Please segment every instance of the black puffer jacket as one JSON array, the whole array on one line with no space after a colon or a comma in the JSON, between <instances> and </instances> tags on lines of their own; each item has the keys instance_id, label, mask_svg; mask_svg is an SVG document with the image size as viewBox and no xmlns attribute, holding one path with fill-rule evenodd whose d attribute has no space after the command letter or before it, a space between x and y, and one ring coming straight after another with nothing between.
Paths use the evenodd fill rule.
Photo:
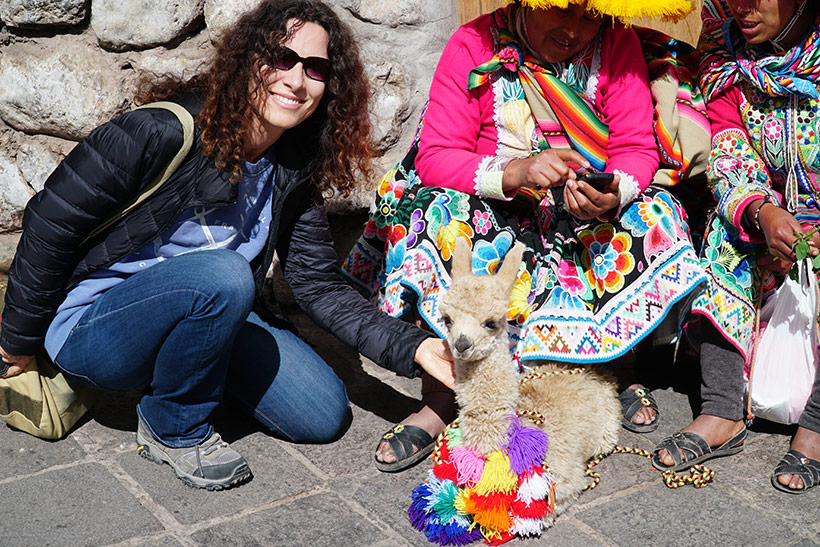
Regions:
<instances>
[{"instance_id":1,"label":"black puffer jacket","mask_svg":"<svg viewBox=\"0 0 820 547\"><path fill-rule=\"evenodd\" d=\"M166 166L182 144L182 126L172 113L161 108L131 111L96 129L72 151L49 178L44 188L27 205L23 221L24 231L11 267L0 336L0 345L12 355L31 355L41 346L48 327L67 292L91 272L117 262L166 230L184 209L197 205L211 206L234 203L237 190L203 153L197 129L193 148L177 171L152 197L102 235L80 247L85 238L146 185ZM273 322L278 315L258 296L275 250L296 300L314 321L369 358L404 376L416 376L421 372L413 360L416 347L428 334L402 321L385 316L346 284L341 276L321 199L309 181L315 167L311 147L292 138L286 133L277 144L277 168L272 204L272 219L268 243L252 265L257 287L256 311L265 319ZM187 98L177 101L196 116L197 103Z\"/></svg>"}]
</instances>

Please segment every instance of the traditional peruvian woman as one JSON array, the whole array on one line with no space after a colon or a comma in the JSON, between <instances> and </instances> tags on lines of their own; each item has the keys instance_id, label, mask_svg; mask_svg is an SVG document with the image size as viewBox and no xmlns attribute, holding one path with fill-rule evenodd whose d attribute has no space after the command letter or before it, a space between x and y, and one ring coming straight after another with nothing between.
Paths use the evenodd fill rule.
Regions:
<instances>
[{"instance_id":1,"label":"traditional peruvian woman","mask_svg":"<svg viewBox=\"0 0 820 547\"><path fill-rule=\"evenodd\" d=\"M381 308L393 316L414 315L441 336L445 332L437 306L450 281L451 252L458 237L469 240L475 272L492 273L517 240L527 245L507 315L514 359L523 369L530 360L548 359L577 363L604 363L625 355L642 340L653 335L655 344L676 339L681 321L706 278L689 238L685 212L671 194L653 183L662 159L653 126L653 105L647 65L637 33L619 19L646 16L680 17L693 8L687 0L665 2L662 9L647 1L626 3L603 0L521 0L462 26L447 44L435 73L417 148L380 182L375 208L364 234L345 262L348 275L377 297ZM421 409L385 435L376 453L376 466L383 471L399 471L424 457L455 411L452 394L428 377L423 380ZM656 403L645 388L634 383L621 394L625 426L637 432L653 431L659 420Z\"/></svg>"},{"instance_id":2,"label":"traditional peruvian woman","mask_svg":"<svg viewBox=\"0 0 820 547\"><path fill-rule=\"evenodd\" d=\"M820 4L812 0L728 0L730 12L708 2L702 42L701 84L712 123L712 149L708 173L711 187L718 201L717 214L708 228L702 260L710 278L707 292L694 303L693 311L704 316L698 336L700 342L703 402L700 415L680 432L662 441L656 449L655 466L664 469L682 469L714 457L740 452L746 436L744 421L744 361L750 361L754 346L754 333L763 294L783 280L783 274L794 267L796 255L792 247L798 237L807 238L811 255L817 256L820 238L815 229L820 221L820 145L816 136L820 126ZM774 469L771 479L776 489L799 494L820 483L820 381L815 379L811 395L803 410L790 449Z\"/></svg>"}]
</instances>

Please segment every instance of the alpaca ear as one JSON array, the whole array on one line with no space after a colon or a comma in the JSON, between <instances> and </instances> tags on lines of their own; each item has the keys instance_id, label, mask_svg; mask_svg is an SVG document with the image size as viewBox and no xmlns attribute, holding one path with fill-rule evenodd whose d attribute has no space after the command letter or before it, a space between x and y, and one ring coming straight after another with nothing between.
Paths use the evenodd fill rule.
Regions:
<instances>
[{"instance_id":1,"label":"alpaca ear","mask_svg":"<svg viewBox=\"0 0 820 547\"><path fill-rule=\"evenodd\" d=\"M511 289L517 279L519 269L524 252L526 249L526 245L520 242L516 242L516 244L509 250L505 256L502 265L497 269L496 276L501 284Z\"/></svg>"},{"instance_id":2,"label":"alpaca ear","mask_svg":"<svg viewBox=\"0 0 820 547\"><path fill-rule=\"evenodd\" d=\"M452 269L451 273L453 278L461 277L472 273L472 254L470 250L468 239L461 237L456 238L452 261Z\"/></svg>"}]
</instances>

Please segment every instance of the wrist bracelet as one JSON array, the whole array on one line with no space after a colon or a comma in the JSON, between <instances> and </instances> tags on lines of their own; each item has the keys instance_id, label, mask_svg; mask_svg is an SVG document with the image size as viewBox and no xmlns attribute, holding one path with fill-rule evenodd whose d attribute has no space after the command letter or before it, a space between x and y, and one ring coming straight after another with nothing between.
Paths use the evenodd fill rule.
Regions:
<instances>
[{"instance_id":1,"label":"wrist bracelet","mask_svg":"<svg viewBox=\"0 0 820 547\"><path fill-rule=\"evenodd\" d=\"M771 202L766 198L761 205L757 208L753 216L753 224L755 228L759 231L763 231L760 225L759 221L759 217L762 207Z\"/></svg>"}]
</instances>

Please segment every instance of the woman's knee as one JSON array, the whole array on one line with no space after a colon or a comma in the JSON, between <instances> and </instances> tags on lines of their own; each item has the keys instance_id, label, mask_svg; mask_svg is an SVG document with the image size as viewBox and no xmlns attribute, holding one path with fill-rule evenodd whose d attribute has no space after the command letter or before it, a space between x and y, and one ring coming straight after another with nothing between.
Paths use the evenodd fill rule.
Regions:
<instances>
[{"instance_id":1,"label":"woman's knee","mask_svg":"<svg viewBox=\"0 0 820 547\"><path fill-rule=\"evenodd\" d=\"M311 389L300 389L296 385L288 397L276 397L275 401L268 395L255 410L255 418L273 434L294 442L321 443L331 442L344 434L353 419L345 386L341 380L333 374L313 383Z\"/></svg>"},{"instance_id":2,"label":"woman's knee","mask_svg":"<svg viewBox=\"0 0 820 547\"><path fill-rule=\"evenodd\" d=\"M203 297L203 303L220 311L231 310L242 320L251 312L255 295L255 281L249 264L245 258L237 252L228 250L213 250L191 253L177 258L186 260L182 265L190 287L199 296Z\"/></svg>"}]
</instances>

